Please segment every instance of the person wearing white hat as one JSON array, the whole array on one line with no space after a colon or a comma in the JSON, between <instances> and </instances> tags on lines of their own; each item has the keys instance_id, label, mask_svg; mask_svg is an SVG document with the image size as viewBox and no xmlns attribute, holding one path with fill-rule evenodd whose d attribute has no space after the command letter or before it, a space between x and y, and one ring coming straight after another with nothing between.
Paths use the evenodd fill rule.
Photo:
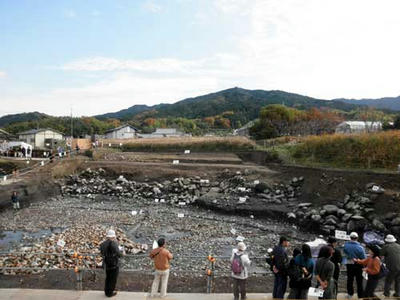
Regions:
<instances>
[{"instance_id":1,"label":"person wearing white hat","mask_svg":"<svg viewBox=\"0 0 400 300\"><path fill-rule=\"evenodd\" d=\"M248 269L250 266L251 262L248 256L245 252L247 247L243 242L239 242L236 249L233 249L231 259L230 258L232 272L231 276L233 280L233 288L234 300L239 300L239 292L242 299L246 299L246 280L248 277Z\"/></svg>"},{"instance_id":2,"label":"person wearing white hat","mask_svg":"<svg viewBox=\"0 0 400 300\"><path fill-rule=\"evenodd\" d=\"M346 242L344 246L344 253L347 259L346 265L347 275L347 298L352 298L354 294L354 286L353 288L354 279L356 279L357 287L357 292L358 298L362 298L364 293L363 292L363 285L362 266L354 263L354 259L360 259L362 260L366 258L366 254L365 250L362 246L358 241L358 234L355 232L350 232L350 239L352 240Z\"/></svg>"},{"instance_id":3,"label":"person wearing white hat","mask_svg":"<svg viewBox=\"0 0 400 300\"><path fill-rule=\"evenodd\" d=\"M389 271L385 279L384 294L386 297L390 297L390 291L393 281L395 282L395 290L394 297L400 297L400 246L397 242L396 238L392 235L388 234L385 239L386 244L383 247L379 255L384 256L386 265Z\"/></svg>"},{"instance_id":4,"label":"person wearing white hat","mask_svg":"<svg viewBox=\"0 0 400 300\"><path fill-rule=\"evenodd\" d=\"M117 280L119 271L119 259L123 254L120 250L120 248L116 240L116 234L113 229L109 229L106 234L106 239L100 246L100 251L103 258L103 268L105 269L106 275L104 292L107 297L114 297L117 293L115 290Z\"/></svg>"}]
</instances>

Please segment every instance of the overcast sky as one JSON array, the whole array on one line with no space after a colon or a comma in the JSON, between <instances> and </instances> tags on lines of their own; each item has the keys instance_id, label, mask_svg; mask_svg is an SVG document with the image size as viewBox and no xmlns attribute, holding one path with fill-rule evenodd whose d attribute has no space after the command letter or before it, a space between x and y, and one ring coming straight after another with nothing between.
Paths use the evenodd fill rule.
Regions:
<instances>
[{"instance_id":1,"label":"overcast sky","mask_svg":"<svg viewBox=\"0 0 400 300\"><path fill-rule=\"evenodd\" d=\"M34 0L0 0L0 115L33 111L38 111L54 115L69 115L72 107L74 115L91 115L115 111L139 104L172 103L183 99L237 86L249 89L278 89L324 99L343 97L350 98L374 98L400 95L399 73L400 69L400 0L92 0Z\"/></svg>"}]
</instances>

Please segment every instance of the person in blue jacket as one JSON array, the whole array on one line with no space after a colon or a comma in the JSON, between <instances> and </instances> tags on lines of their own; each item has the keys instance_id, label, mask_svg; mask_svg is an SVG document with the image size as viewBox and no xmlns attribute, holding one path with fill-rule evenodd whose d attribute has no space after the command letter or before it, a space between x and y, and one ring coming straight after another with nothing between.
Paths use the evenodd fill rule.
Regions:
<instances>
[{"instance_id":1,"label":"person in blue jacket","mask_svg":"<svg viewBox=\"0 0 400 300\"><path fill-rule=\"evenodd\" d=\"M348 298L352 298L354 294L354 288L353 286L354 278L356 279L357 287L357 292L358 298L363 298L363 285L362 266L354 263L354 259L365 259L366 257L365 250L363 246L358 242L358 234L355 232L353 232L349 235L351 240L346 242L344 246L344 253L347 259L346 265L347 273L347 290Z\"/></svg>"}]
</instances>

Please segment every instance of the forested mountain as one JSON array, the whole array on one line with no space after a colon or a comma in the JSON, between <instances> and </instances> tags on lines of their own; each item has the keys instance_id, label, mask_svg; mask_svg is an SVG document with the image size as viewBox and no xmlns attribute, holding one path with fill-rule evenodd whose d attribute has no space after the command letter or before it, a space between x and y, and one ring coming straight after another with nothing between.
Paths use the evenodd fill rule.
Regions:
<instances>
[{"instance_id":1,"label":"forested mountain","mask_svg":"<svg viewBox=\"0 0 400 300\"><path fill-rule=\"evenodd\" d=\"M113 118L127 120L131 119L136 115L145 111L153 111L152 117L156 118L177 117L181 117L190 119L203 118L221 114L228 111L234 112L234 119L241 122L243 124L258 117L259 112L261 108L269 104L282 104L300 109L308 109L312 107L320 108L325 107L347 111L355 108L355 106L341 101L328 101L280 91L249 90L238 88L234 88L193 98L189 98L172 104L161 104L149 107L141 105L135 105L128 109L113 113L95 116L100 119L109 118Z\"/></svg>"},{"instance_id":2,"label":"forested mountain","mask_svg":"<svg viewBox=\"0 0 400 300\"><path fill-rule=\"evenodd\" d=\"M36 112L28 112L30 113L25 113L17 114L7 115L0 117L0 127L6 126L6 125L19 122L32 121L43 119L43 118L48 117L47 115L42 113Z\"/></svg>"},{"instance_id":3,"label":"forested mountain","mask_svg":"<svg viewBox=\"0 0 400 300\"><path fill-rule=\"evenodd\" d=\"M380 109L385 109L395 111L400 111L400 96L396 97L388 97L377 99L362 99L358 100L352 99L335 99L335 101L340 101L351 104L360 105L366 105L370 107L374 107Z\"/></svg>"}]
</instances>

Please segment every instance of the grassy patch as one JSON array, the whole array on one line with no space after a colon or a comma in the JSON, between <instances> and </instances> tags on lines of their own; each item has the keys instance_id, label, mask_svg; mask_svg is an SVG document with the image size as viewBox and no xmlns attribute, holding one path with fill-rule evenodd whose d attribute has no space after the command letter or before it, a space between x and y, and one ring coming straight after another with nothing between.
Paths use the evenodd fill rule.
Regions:
<instances>
[{"instance_id":1,"label":"grassy patch","mask_svg":"<svg viewBox=\"0 0 400 300\"><path fill-rule=\"evenodd\" d=\"M241 137L204 137L200 138L174 139L171 138L157 139L139 139L134 142L122 145L122 151L129 152L181 152L185 150L189 150L193 152L225 152L248 151L253 151L255 148L255 143L247 138Z\"/></svg>"},{"instance_id":2,"label":"grassy patch","mask_svg":"<svg viewBox=\"0 0 400 300\"><path fill-rule=\"evenodd\" d=\"M312 136L303 140L303 142L296 145L292 148L291 155L294 161L309 165L312 164L327 165L335 167L357 168L376 169L388 169L395 170L400 162L400 131L391 131L387 132L374 133L355 135L338 135Z\"/></svg>"}]
</instances>

